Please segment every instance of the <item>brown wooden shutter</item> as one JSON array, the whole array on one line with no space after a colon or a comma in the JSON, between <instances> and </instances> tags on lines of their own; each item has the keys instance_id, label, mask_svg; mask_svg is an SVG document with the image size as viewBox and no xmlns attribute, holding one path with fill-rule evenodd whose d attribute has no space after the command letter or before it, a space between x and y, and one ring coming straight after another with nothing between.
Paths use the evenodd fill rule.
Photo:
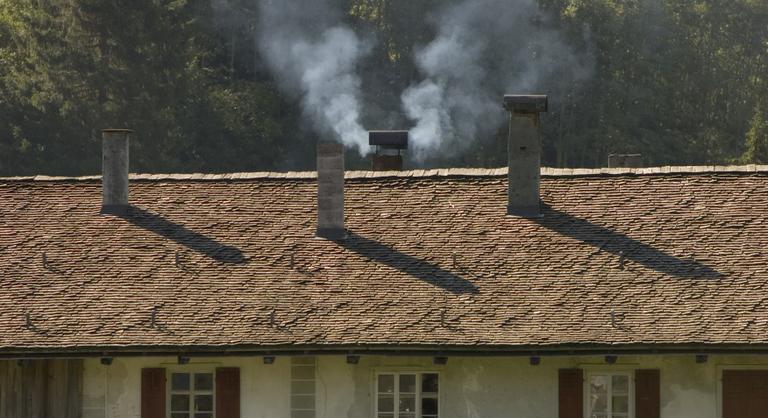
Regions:
<instances>
[{"instance_id":1,"label":"brown wooden shutter","mask_svg":"<svg viewBox=\"0 0 768 418\"><path fill-rule=\"evenodd\" d=\"M653 369L641 370L635 371L635 400L636 409L635 418L660 418L660 370Z\"/></svg>"},{"instance_id":2,"label":"brown wooden shutter","mask_svg":"<svg viewBox=\"0 0 768 418\"><path fill-rule=\"evenodd\" d=\"M724 370L722 380L723 418L761 418L765 417L765 411L768 411L768 370Z\"/></svg>"},{"instance_id":3,"label":"brown wooden shutter","mask_svg":"<svg viewBox=\"0 0 768 418\"><path fill-rule=\"evenodd\" d=\"M240 372L239 368L216 368L216 418L240 418Z\"/></svg>"},{"instance_id":4,"label":"brown wooden shutter","mask_svg":"<svg viewBox=\"0 0 768 418\"><path fill-rule=\"evenodd\" d=\"M582 418L583 414L583 371L580 369L559 369L559 376L558 396L559 404L559 418Z\"/></svg>"},{"instance_id":5,"label":"brown wooden shutter","mask_svg":"<svg viewBox=\"0 0 768 418\"><path fill-rule=\"evenodd\" d=\"M166 418L166 380L165 369L161 368L143 368L141 378L141 418Z\"/></svg>"}]
</instances>

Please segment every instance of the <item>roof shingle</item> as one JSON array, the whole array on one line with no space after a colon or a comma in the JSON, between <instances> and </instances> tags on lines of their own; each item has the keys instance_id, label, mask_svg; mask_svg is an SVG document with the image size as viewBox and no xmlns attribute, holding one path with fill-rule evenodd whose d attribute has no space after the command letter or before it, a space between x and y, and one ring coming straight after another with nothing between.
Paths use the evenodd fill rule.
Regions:
<instances>
[{"instance_id":1,"label":"roof shingle","mask_svg":"<svg viewBox=\"0 0 768 418\"><path fill-rule=\"evenodd\" d=\"M351 237L342 243L314 239L316 185L312 173L235 175L200 178L180 176L134 176L131 189L132 210L123 217L98 215L101 202L99 177L72 179L0 179L0 347L0 351L40 349L223 346L434 346L499 347L579 345L768 344L768 169L754 166L720 170L696 168L599 170L578 174L544 170L542 182L543 218L532 220L506 216L506 170L434 172L430 171L381 174L348 173L346 185L346 222Z\"/></svg>"}]
</instances>

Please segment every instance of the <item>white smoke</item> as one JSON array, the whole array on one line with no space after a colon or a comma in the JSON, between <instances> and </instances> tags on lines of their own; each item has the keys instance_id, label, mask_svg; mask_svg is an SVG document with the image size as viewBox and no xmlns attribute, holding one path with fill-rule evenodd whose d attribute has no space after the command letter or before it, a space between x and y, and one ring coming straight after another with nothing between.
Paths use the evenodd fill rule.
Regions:
<instances>
[{"instance_id":1,"label":"white smoke","mask_svg":"<svg viewBox=\"0 0 768 418\"><path fill-rule=\"evenodd\" d=\"M417 155L427 149L436 148L441 143L441 138L454 136L450 116L443 107L444 99L443 94L445 87L436 84L429 79L420 84L410 88L403 93L402 99L405 104L406 115L413 120L417 120L418 124L410 130L410 137L415 139L415 150Z\"/></svg>"},{"instance_id":2,"label":"white smoke","mask_svg":"<svg viewBox=\"0 0 768 418\"><path fill-rule=\"evenodd\" d=\"M572 69L570 83L588 78L592 64L589 57L579 57L568 47L561 34L545 26L546 17L541 13L535 0L459 0L448 5L434 17L438 35L432 42L416 50L415 63L427 79L408 88L401 96L404 112L417 124L411 131L411 146L418 161L437 150L444 153L448 150L459 152L481 135L489 135L502 124L505 115L501 107L501 98L504 93L529 93L540 92L542 80L566 68Z\"/></svg>"},{"instance_id":3,"label":"white smoke","mask_svg":"<svg viewBox=\"0 0 768 418\"><path fill-rule=\"evenodd\" d=\"M338 23L338 17L325 0L265 0L260 3L261 21L259 45L270 67L285 89L302 97L302 109L322 134L334 137L349 147L356 147L363 156L369 152L366 131L359 122L361 111L361 81L356 73L359 62L370 50L370 46L348 28Z\"/></svg>"}]
</instances>

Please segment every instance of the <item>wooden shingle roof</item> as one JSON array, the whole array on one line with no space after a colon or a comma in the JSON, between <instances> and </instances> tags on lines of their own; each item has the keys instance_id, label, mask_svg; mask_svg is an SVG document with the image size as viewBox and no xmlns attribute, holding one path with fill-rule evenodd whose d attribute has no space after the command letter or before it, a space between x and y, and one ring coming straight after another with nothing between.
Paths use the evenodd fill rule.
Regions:
<instances>
[{"instance_id":1,"label":"wooden shingle roof","mask_svg":"<svg viewBox=\"0 0 768 418\"><path fill-rule=\"evenodd\" d=\"M542 170L543 218L532 220L506 216L506 170L439 170L390 173L349 172L346 184L346 222L350 237L341 243L314 238L316 185L314 173L251 173L224 175L134 175L131 184L132 209L124 217L100 215L101 193L99 178L0 178L0 353L179 348L271 348L427 347L493 349L580 347L768 346L768 166L578 170Z\"/></svg>"}]
</instances>

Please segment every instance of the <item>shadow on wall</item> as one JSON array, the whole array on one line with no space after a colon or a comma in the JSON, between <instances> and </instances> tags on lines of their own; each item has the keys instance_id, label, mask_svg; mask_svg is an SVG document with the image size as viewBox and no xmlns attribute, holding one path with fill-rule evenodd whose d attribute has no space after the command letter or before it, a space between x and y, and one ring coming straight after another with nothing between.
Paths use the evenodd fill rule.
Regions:
<instances>
[{"instance_id":1,"label":"shadow on wall","mask_svg":"<svg viewBox=\"0 0 768 418\"><path fill-rule=\"evenodd\" d=\"M157 234L222 263L233 264L243 264L247 262L241 250L235 247L222 244L215 240L202 234L192 231L181 225L166 219L160 215L135 206L130 206L125 211L114 214L132 224Z\"/></svg>"},{"instance_id":2,"label":"shadow on wall","mask_svg":"<svg viewBox=\"0 0 768 418\"><path fill-rule=\"evenodd\" d=\"M446 290L454 294L475 293L479 292L474 284L462 277L439 266L407 254L374 240L356 234L349 230L347 237L344 241L336 241L339 245L347 249L378 263L384 264L432 285Z\"/></svg>"},{"instance_id":3,"label":"shadow on wall","mask_svg":"<svg viewBox=\"0 0 768 418\"><path fill-rule=\"evenodd\" d=\"M538 224L559 234L573 238L615 255L619 257L619 268L623 268L624 260L629 260L643 265L658 272L682 278L717 279L723 277L720 272L693 259L682 259L668 254L649 245L636 240L626 235L592 223L587 220L573 216L555 209L546 204L542 203L543 217L536 219Z\"/></svg>"}]
</instances>

